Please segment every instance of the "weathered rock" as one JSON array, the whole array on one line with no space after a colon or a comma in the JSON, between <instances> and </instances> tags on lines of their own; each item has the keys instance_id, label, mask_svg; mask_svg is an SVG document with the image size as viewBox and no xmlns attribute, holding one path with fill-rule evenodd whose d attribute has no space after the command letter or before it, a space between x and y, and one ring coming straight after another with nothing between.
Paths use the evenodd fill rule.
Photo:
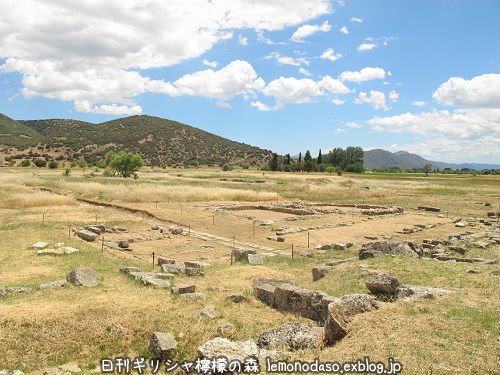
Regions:
<instances>
[{"instance_id":1,"label":"weathered rock","mask_svg":"<svg viewBox=\"0 0 500 375\"><path fill-rule=\"evenodd\" d=\"M449 249L457 253L464 255L466 251L465 247L452 245L448 247L450 248Z\"/></svg>"},{"instance_id":2,"label":"weathered rock","mask_svg":"<svg viewBox=\"0 0 500 375\"><path fill-rule=\"evenodd\" d=\"M9 287L3 288L5 287L0 287L0 296L4 296L10 294L17 294L29 292L33 290L32 288L28 287Z\"/></svg>"},{"instance_id":3,"label":"weathered rock","mask_svg":"<svg viewBox=\"0 0 500 375\"><path fill-rule=\"evenodd\" d=\"M379 308L380 304L375 297L367 294L349 294L343 296L339 298L334 302L338 304L342 307L343 313L348 317L350 317L358 314L375 310Z\"/></svg>"},{"instance_id":4,"label":"weathered rock","mask_svg":"<svg viewBox=\"0 0 500 375\"><path fill-rule=\"evenodd\" d=\"M301 350L320 349L323 347L324 337L324 329L315 325L296 322L288 322L277 327L269 329L261 333L256 341L258 347L270 350L281 350L294 351Z\"/></svg>"},{"instance_id":5,"label":"weathered rock","mask_svg":"<svg viewBox=\"0 0 500 375\"><path fill-rule=\"evenodd\" d=\"M67 285L67 280L63 279L59 279L61 280L57 280L50 282L41 284L39 287L41 289L52 289L59 288L63 287Z\"/></svg>"},{"instance_id":6,"label":"weathered rock","mask_svg":"<svg viewBox=\"0 0 500 375\"><path fill-rule=\"evenodd\" d=\"M228 300L229 299L234 302L237 303L247 302L248 300L246 296L242 294L232 294L228 296Z\"/></svg>"},{"instance_id":7,"label":"weathered rock","mask_svg":"<svg viewBox=\"0 0 500 375\"><path fill-rule=\"evenodd\" d=\"M171 357L175 350L176 350L177 344L175 337L171 334L162 332L153 332L150 337L150 341L149 348L156 358L165 359Z\"/></svg>"},{"instance_id":8,"label":"weathered rock","mask_svg":"<svg viewBox=\"0 0 500 375\"><path fill-rule=\"evenodd\" d=\"M326 345L332 345L347 335L348 331L348 320L341 306L337 303L333 302L328 307L328 314L324 329L324 339Z\"/></svg>"},{"instance_id":9,"label":"weathered rock","mask_svg":"<svg viewBox=\"0 0 500 375\"><path fill-rule=\"evenodd\" d=\"M330 250L332 249L332 245L330 244L319 244L314 248L317 250Z\"/></svg>"},{"instance_id":10,"label":"weathered rock","mask_svg":"<svg viewBox=\"0 0 500 375\"><path fill-rule=\"evenodd\" d=\"M479 274L480 272L476 270L472 269L468 269L466 272L470 274Z\"/></svg>"},{"instance_id":11,"label":"weathered rock","mask_svg":"<svg viewBox=\"0 0 500 375\"><path fill-rule=\"evenodd\" d=\"M235 332L236 331L236 327L234 324L227 322L222 322L217 328L217 333L224 335L231 334Z\"/></svg>"},{"instance_id":12,"label":"weathered rock","mask_svg":"<svg viewBox=\"0 0 500 375\"><path fill-rule=\"evenodd\" d=\"M302 316L307 316L311 302L312 292L306 289L298 287L299 286L288 284L283 284L277 286L274 292L274 307L281 311L287 311Z\"/></svg>"},{"instance_id":13,"label":"weathered rock","mask_svg":"<svg viewBox=\"0 0 500 375\"><path fill-rule=\"evenodd\" d=\"M384 295L393 296L397 295L398 289L401 285L399 281L396 278L385 273L377 272L370 272L366 278L365 283L366 287L374 294L380 294Z\"/></svg>"},{"instance_id":14,"label":"weathered rock","mask_svg":"<svg viewBox=\"0 0 500 375\"><path fill-rule=\"evenodd\" d=\"M323 266L318 266L313 268L312 271L312 275L313 281L316 281L323 278L330 272L333 270L333 267L325 265Z\"/></svg>"},{"instance_id":15,"label":"weathered rock","mask_svg":"<svg viewBox=\"0 0 500 375\"><path fill-rule=\"evenodd\" d=\"M77 232L76 230L75 235L84 240L90 242L92 242L96 240L98 236L96 233L83 229L78 231Z\"/></svg>"},{"instance_id":16,"label":"weathered rock","mask_svg":"<svg viewBox=\"0 0 500 375\"><path fill-rule=\"evenodd\" d=\"M172 265L176 263L177 262L173 259L168 258L159 256L157 259L157 263L160 267L161 266L164 264L168 264Z\"/></svg>"},{"instance_id":17,"label":"weathered rock","mask_svg":"<svg viewBox=\"0 0 500 375\"><path fill-rule=\"evenodd\" d=\"M220 314L216 311L214 309L208 308L204 308L199 312L200 316L206 317L210 319L214 319L220 317Z\"/></svg>"},{"instance_id":18,"label":"weathered rock","mask_svg":"<svg viewBox=\"0 0 500 375\"><path fill-rule=\"evenodd\" d=\"M256 254L256 250L252 249L235 248L233 252L233 255L236 262L243 261L243 262L247 262L248 260L248 255L251 254Z\"/></svg>"},{"instance_id":19,"label":"weathered rock","mask_svg":"<svg viewBox=\"0 0 500 375\"><path fill-rule=\"evenodd\" d=\"M199 355L204 358L210 359L223 357L227 358L228 362L237 360L241 362L250 357L257 359L260 353L259 349L255 342L251 340L240 342L236 342L220 337L216 337L206 342L197 349Z\"/></svg>"},{"instance_id":20,"label":"weathered rock","mask_svg":"<svg viewBox=\"0 0 500 375\"><path fill-rule=\"evenodd\" d=\"M418 209L421 210L429 211L434 212L440 212L441 210L442 209L438 207L426 206L419 206Z\"/></svg>"},{"instance_id":21,"label":"weathered rock","mask_svg":"<svg viewBox=\"0 0 500 375\"><path fill-rule=\"evenodd\" d=\"M202 262L194 261L185 261L184 264L186 268L197 268L203 270L205 269L206 264Z\"/></svg>"},{"instance_id":22,"label":"weathered rock","mask_svg":"<svg viewBox=\"0 0 500 375\"><path fill-rule=\"evenodd\" d=\"M285 237L279 236L277 236L276 241L279 242L283 242L285 241Z\"/></svg>"},{"instance_id":23,"label":"weathered rock","mask_svg":"<svg viewBox=\"0 0 500 375\"><path fill-rule=\"evenodd\" d=\"M248 263L251 265L262 265L263 263L263 259L260 255L256 254L248 254Z\"/></svg>"},{"instance_id":24,"label":"weathered rock","mask_svg":"<svg viewBox=\"0 0 500 375\"><path fill-rule=\"evenodd\" d=\"M455 225L455 227L459 227L461 228L466 227L467 224L463 222L457 222Z\"/></svg>"},{"instance_id":25,"label":"weathered rock","mask_svg":"<svg viewBox=\"0 0 500 375\"><path fill-rule=\"evenodd\" d=\"M100 235L103 231L104 230L100 227L92 225L89 225L84 227L85 230L92 232L98 235Z\"/></svg>"},{"instance_id":26,"label":"weathered rock","mask_svg":"<svg viewBox=\"0 0 500 375\"><path fill-rule=\"evenodd\" d=\"M119 241L118 242L118 247L119 247L123 249L128 249L129 247L129 241L125 240L121 240Z\"/></svg>"},{"instance_id":27,"label":"weathered rock","mask_svg":"<svg viewBox=\"0 0 500 375\"><path fill-rule=\"evenodd\" d=\"M204 270L203 268L193 267L186 267L184 271L184 273L188 276L193 277L200 276L204 276Z\"/></svg>"},{"instance_id":28,"label":"weathered rock","mask_svg":"<svg viewBox=\"0 0 500 375\"><path fill-rule=\"evenodd\" d=\"M274 221L269 219L267 220L265 220L260 223L261 226L270 226L274 224Z\"/></svg>"},{"instance_id":29,"label":"weathered rock","mask_svg":"<svg viewBox=\"0 0 500 375\"><path fill-rule=\"evenodd\" d=\"M183 232L183 228L178 226L170 226L168 229L170 233L175 234L182 234Z\"/></svg>"},{"instance_id":30,"label":"weathered rock","mask_svg":"<svg viewBox=\"0 0 500 375\"><path fill-rule=\"evenodd\" d=\"M339 242L333 245L333 249L336 250L346 250L351 247L353 246L353 244L349 242L345 243Z\"/></svg>"},{"instance_id":31,"label":"weathered rock","mask_svg":"<svg viewBox=\"0 0 500 375\"><path fill-rule=\"evenodd\" d=\"M162 264L161 267L163 271L163 272L175 274L180 274L185 272L185 270L184 266L180 265L172 264Z\"/></svg>"},{"instance_id":32,"label":"weathered rock","mask_svg":"<svg viewBox=\"0 0 500 375\"><path fill-rule=\"evenodd\" d=\"M158 275L142 275L142 276L138 278L140 279L144 286L150 286L158 288L171 288L172 282L173 281L169 278L161 278L156 276Z\"/></svg>"},{"instance_id":33,"label":"weathered rock","mask_svg":"<svg viewBox=\"0 0 500 375\"><path fill-rule=\"evenodd\" d=\"M181 297L193 300L203 300L205 299L205 295L203 293L195 292L193 293L187 293L179 295L181 296Z\"/></svg>"},{"instance_id":34,"label":"weathered rock","mask_svg":"<svg viewBox=\"0 0 500 375\"><path fill-rule=\"evenodd\" d=\"M45 249L48 245L48 243L46 242L37 242L33 244L32 247L33 250L38 250Z\"/></svg>"},{"instance_id":35,"label":"weathered rock","mask_svg":"<svg viewBox=\"0 0 500 375\"><path fill-rule=\"evenodd\" d=\"M67 281L76 286L92 287L97 285L97 273L93 269L86 267L80 267L82 268L77 268L68 273L66 277Z\"/></svg>"},{"instance_id":36,"label":"weathered rock","mask_svg":"<svg viewBox=\"0 0 500 375\"><path fill-rule=\"evenodd\" d=\"M140 268L131 266L133 267L125 267L120 269L120 272L125 274L127 275L131 275L131 273L136 273L141 272Z\"/></svg>"},{"instance_id":37,"label":"weathered rock","mask_svg":"<svg viewBox=\"0 0 500 375\"><path fill-rule=\"evenodd\" d=\"M415 243L411 242L397 242L379 241L377 242L371 242L363 245L359 252L359 259L366 259L386 254L390 254L407 256L417 258L421 256L419 248Z\"/></svg>"},{"instance_id":38,"label":"weathered rock","mask_svg":"<svg viewBox=\"0 0 500 375\"><path fill-rule=\"evenodd\" d=\"M175 293L181 294L194 293L196 289L196 285L191 283L189 284L182 284L177 287L171 289Z\"/></svg>"}]
</instances>

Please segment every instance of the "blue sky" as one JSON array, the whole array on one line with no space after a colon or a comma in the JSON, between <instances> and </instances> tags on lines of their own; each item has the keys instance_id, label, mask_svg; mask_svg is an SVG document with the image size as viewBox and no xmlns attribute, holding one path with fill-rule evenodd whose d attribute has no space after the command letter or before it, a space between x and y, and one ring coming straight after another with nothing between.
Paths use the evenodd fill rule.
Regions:
<instances>
[{"instance_id":1,"label":"blue sky","mask_svg":"<svg viewBox=\"0 0 500 375\"><path fill-rule=\"evenodd\" d=\"M54 118L74 118L97 123L132 114L146 114L177 120L229 138L283 153L295 153L309 149L313 152L351 145L395 151L403 149L437 161L500 163L500 1L461 1L367 1L347 0L259 1L228 2L223 0L182 2L178 1L145 3L138 0L110 1L106 7L94 0L86 0L79 3L4 0L6 12L0 16L0 112L17 119ZM25 21L19 22L20 13Z\"/></svg>"}]
</instances>

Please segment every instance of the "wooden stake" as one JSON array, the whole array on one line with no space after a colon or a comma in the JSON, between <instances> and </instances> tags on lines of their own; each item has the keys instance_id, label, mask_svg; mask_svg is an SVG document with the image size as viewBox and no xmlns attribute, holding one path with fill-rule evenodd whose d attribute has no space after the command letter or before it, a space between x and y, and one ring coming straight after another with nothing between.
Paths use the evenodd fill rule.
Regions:
<instances>
[{"instance_id":1,"label":"wooden stake","mask_svg":"<svg viewBox=\"0 0 500 375\"><path fill-rule=\"evenodd\" d=\"M102 246L101 250L104 251L104 235L102 238Z\"/></svg>"},{"instance_id":2,"label":"wooden stake","mask_svg":"<svg viewBox=\"0 0 500 375\"><path fill-rule=\"evenodd\" d=\"M153 250L152 254L153 266L153 270L155 266L155 253Z\"/></svg>"},{"instance_id":3,"label":"wooden stake","mask_svg":"<svg viewBox=\"0 0 500 375\"><path fill-rule=\"evenodd\" d=\"M71 236L71 227L72 226L68 225L68 238L72 237Z\"/></svg>"},{"instance_id":4,"label":"wooden stake","mask_svg":"<svg viewBox=\"0 0 500 375\"><path fill-rule=\"evenodd\" d=\"M307 247L309 250L310 246L310 234L308 230L307 235Z\"/></svg>"},{"instance_id":5,"label":"wooden stake","mask_svg":"<svg viewBox=\"0 0 500 375\"><path fill-rule=\"evenodd\" d=\"M215 214L213 214L213 219L212 217L213 221L212 219L213 222L213 226L215 227Z\"/></svg>"},{"instance_id":6,"label":"wooden stake","mask_svg":"<svg viewBox=\"0 0 500 375\"><path fill-rule=\"evenodd\" d=\"M230 254L230 264L233 265L233 248L229 248L231 249Z\"/></svg>"},{"instance_id":7,"label":"wooden stake","mask_svg":"<svg viewBox=\"0 0 500 375\"><path fill-rule=\"evenodd\" d=\"M44 223L45 213L42 213L42 225L44 225Z\"/></svg>"},{"instance_id":8,"label":"wooden stake","mask_svg":"<svg viewBox=\"0 0 500 375\"><path fill-rule=\"evenodd\" d=\"M291 245L292 259L294 259L294 245L293 244Z\"/></svg>"}]
</instances>

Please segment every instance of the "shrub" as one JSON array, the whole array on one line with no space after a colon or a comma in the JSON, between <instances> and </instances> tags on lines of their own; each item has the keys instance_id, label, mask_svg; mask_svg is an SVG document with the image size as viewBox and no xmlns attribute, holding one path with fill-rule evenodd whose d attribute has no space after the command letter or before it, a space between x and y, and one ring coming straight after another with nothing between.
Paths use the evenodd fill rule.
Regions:
<instances>
[{"instance_id":1,"label":"shrub","mask_svg":"<svg viewBox=\"0 0 500 375\"><path fill-rule=\"evenodd\" d=\"M70 176L71 170L70 168L66 168L63 173L63 176L67 176L66 177Z\"/></svg>"},{"instance_id":2,"label":"shrub","mask_svg":"<svg viewBox=\"0 0 500 375\"><path fill-rule=\"evenodd\" d=\"M227 163L223 165L222 168L223 171L230 171L234 169L234 166L230 164Z\"/></svg>"},{"instance_id":3,"label":"shrub","mask_svg":"<svg viewBox=\"0 0 500 375\"><path fill-rule=\"evenodd\" d=\"M39 168L46 167L47 163L44 159L34 159L33 162L35 165L35 166Z\"/></svg>"},{"instance_id":4,"label":"shrub","mask_svg":"<svg viewBox=\"0 0 500 375\"><path fill-rule=\"evenodd\" d=\"M56 161L53 160L48 163L48 167L51 169L57 169L59 165Z\"/></svg>"},{"instance_id":5,"label":"shrub","mask_svg":"<svg viewBox=\"0 0 500 375\"><path fill-rule=\"evenodd\" d=\"M25 160L22 161L19 165L22 167L28 167L32 164L31 163L30 161L25 159Z\"/></svg>"},{"instance_id":6,"label":"shrub","mask_svg":"<svg viewBox=\"0 0 500 375\"><path fill-rule=\"evenodd\" d=\"M332 174L336 172L336 171L335 167L331 166L327 166L329 167L326 167L325 171L330 174Z\"/></svg>"},{"instance_id":7,"label":"shrub","mask_svg":"<svg viewBox=\"0 0 500 375\"><path fill-rule=\"evenodd\" d=\"M129 177L134 175L134 179L136 173L144 164L142 157L138 153L121 151L107 156L107 161L109 161L109 167L114 171L115 171L125 178Z\"/></svg>"}]
</instances>

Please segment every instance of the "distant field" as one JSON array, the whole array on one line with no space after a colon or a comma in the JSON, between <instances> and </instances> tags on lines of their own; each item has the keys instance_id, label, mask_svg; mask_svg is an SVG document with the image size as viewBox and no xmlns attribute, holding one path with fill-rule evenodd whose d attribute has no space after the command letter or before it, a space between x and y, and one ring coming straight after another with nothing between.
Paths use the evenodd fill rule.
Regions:
<instances>
[{"instance_id":1,"label":"distant field","mask_svg":"<svg viewBox=\"0 0 500 375\"><path fill-rule=\"evenodd\" d=\"M252 280L256 276L294 280L300 286L338 296L351 293L367 293L359 266L390 273L404 284L454 288L456 292L439 299L410 302L397 301L383 310L357 315L351 323L349 334L335 345L322 350L300 351L291 354L291 358L333 360L357 359L365 356L383 361L392 356L404 364L404 374L498 374L498 342L500 335L500 298L499 277L491 274L499 265L444 262L396 256L385 256L343 264L319 281L312 282L311 269L329 260L356 257L366 235L390 238L394 241L446 238L454 232L485 230L479 220L500 209L500 176L389 174L336 175L238 170L223 172L217 169L142 169L138 179L104 178L99 171L73 169L69 177L62 177L62 170L2 168L0 174L0 287L33 287L65 276L73 268L84 265L92 268L99 274L97 287L42 290L0 297L0 369L22 369L28 374L42 374L49 368L71 362L77 363L85 373L90 373L102 357L152 355L148 348L148 338L152 331L172 332L179 343L175 360L194 359L196 348L208 339L218 336L217 327L223 322L233 323L236 329L226 336L233 340L254 339L264 330L289 321L306 321L302 318L272 309L252 296ZM152 253L181 261L196 260L210 263L204 278L175 277L174 285L192 281L206 297L205 301L187 301L165 290L146 287L119 272L120 267L136 266L146 271L153 270ZM133 237L130 253L106 247L103 252L101 242L85 242L70 234L70 228L95 223L127 227L128 233L103 234L107 242ZM231 264L232 242L256 245L264 256L264 265ZM30 245L38 241L61 242L79 249L79 253L61 256L37 255ZM362 204L404 206L404 214L367 217L343 204ZM500 259L499 244L485 248L471 247L464 256ZM312 207L322 214L310 216L279 211L280 204L295 203L300 207ZM181 224L188 235L161 236L151 226ZM333 242L352 242L354 246L346 250L315 251L314 246ZM270 240L280 228L313 228L284 234L285 242ZM222 317L211 320L198 316L202 307L213 307ZM225 298L232 293L243 293L250 301L237 305ZM429 229L409 234L398 233L417 224L428 225ZM456 228L452 220L456 216L471 224L468 228ZM441 207L439 214L417 210L420 205ZM480 273L466 273L471 268ZM267 219L273 223L261 225Z\"/></svg>"}]
</instances>

